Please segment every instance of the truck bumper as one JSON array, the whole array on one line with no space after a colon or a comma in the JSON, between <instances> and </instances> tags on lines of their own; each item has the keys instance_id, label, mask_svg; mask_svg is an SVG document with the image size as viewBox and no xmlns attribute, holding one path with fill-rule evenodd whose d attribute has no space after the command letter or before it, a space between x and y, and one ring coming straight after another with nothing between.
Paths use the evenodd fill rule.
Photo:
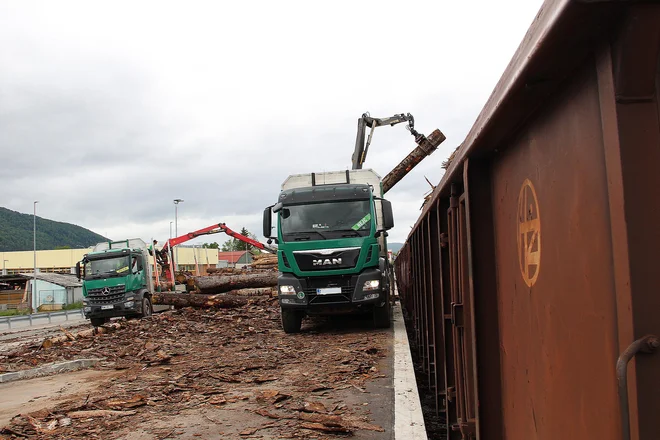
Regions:
<instances>
[{"instance_id":1,"label":"truck bumper","mask_svg":"<svg viewBox=\"0 0 660 440\"><path fill-rule=\"evenodd\" d=\"M107 318L128 316L140 314L142 311L142 304L143 294L125 294L125 298L134 297L130 300L125 299L115 303L109 304L91 304L83 305L83 311L86 318Z\"/></svg>"},{"instance_id":2,"label":"truck bumper","mask_svg":"<svg viewBox=\"0 0 660 440\"><path fill-rule=\"evenodd\" d=\"M387 299L386 291L383 289L381 271L377 269L368 269L357 275L337 277L300 278L288 273L282 273L278 279L278 298L280 306L285 309L293 309L304 310L308 315L321 314L342 314L356 312L367 312L376 307L384 306ZM380 284L378 288L373 290L363 290L366 281L378 280ZM291 289L296 293L281 293ZM290 286L283 289L282 286Z\"/></svg>"}]
</instances>

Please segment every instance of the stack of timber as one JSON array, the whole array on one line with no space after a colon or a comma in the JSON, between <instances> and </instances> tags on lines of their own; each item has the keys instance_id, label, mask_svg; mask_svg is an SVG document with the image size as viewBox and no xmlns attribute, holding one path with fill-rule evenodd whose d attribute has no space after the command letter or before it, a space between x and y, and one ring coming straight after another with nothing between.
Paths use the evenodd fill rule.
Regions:
<instances>
[{"instance_id":1,"label":"stack of timber","mask_svg":"<svg viewBox=\"0 0 660 440\"><path fill-rule=\"evenodd\" d=\"M278 262L277 255L273 254L262 253L253 256L253 262L251 263L251 267L257 269L265 269L276 270L278 266Z\"/></svg>"},{"instance_id":2,"label":"stack of timber","mask_svg":"<svg viewBox=\"0 0 660 440\"><path fill-rule=\"evenodd\" d=\"M268 271L252 271L248 273L234 274L226 274L210 276L196 276L191 278L196 293L207 294L215 294L246 289L271 288L277 285L278 272Z\"/></svg>"},{"instance_id":3,"label":"stack of timber","mask_svg":"<svg viewBox=\"0 0 660 440\"><path fill-rule=\"evenodd\" d=\"M153 297L153 304L168 305L179 307L214 308L230 308L245 305L251 297L261 297L271 298L276 295L276 291L278 272L270 270L235 270L231 271L223 270L207 276L189 276L186 281L188 293L156 292Z\"/></svg>"},{"instance_id":4,"label":"stack of timber","mask_svg":"<svg viewBox=\"0 0 660 440\"><path fill-rule=\"evenodd\" d=\"M176 280L186 285L187 293L158 292L153 297L153 304L170 305L178 307L213 308L237 307L247 303L249 297L261 297L271 298L277 295L277 255L263 253L254 255L252 264L248 267L238 268L208 268L206 276L194 276L187 273Z\"/></svg>"}]
</instances>

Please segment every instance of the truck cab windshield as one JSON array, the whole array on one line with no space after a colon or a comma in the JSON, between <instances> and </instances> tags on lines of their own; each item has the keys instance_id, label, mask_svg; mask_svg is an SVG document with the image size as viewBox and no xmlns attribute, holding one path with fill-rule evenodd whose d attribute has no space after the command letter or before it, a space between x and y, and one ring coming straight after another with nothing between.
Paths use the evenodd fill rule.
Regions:
<instances>
[{"instance_id":1,"label":"truck cab windshield","mask_svg":"<svg viewBox=\"0 0 660 440\"><path fill-rule=\"evenodd\" d=\"M361 237L371 235L372 217L370 207L370 200L353 200L336 202L299 205L291 205L284 207L280 213L280 224L283 241L299 241L329 239L334 239L348 237Z\"/></svg>"},{"instance_id":2,"label":"truck cab windshield","mask_svg":"<svg viewBox=\"0 0 660 440\"><path fill-rule=\"evenodd\" d=\"M85 262L85 279L90 279L111 277L118 276L124 276L130 273L130 257L126 256L96 260L89 260Z\"/></svg>"}]
</instances>

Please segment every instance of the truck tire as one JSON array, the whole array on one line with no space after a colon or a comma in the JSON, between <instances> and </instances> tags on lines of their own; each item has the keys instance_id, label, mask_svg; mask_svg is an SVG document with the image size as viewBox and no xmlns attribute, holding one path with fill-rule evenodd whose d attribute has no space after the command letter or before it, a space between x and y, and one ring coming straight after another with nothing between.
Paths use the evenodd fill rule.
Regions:
<instances>
[{"instance_id":1,"label":"truck tire","mask_svg":"<svg viewBox=\"0 0 660 440\"><path fill-rule=\"evenodd\" d=\"M374 327L379 328L390 328L392 323L393 313L392 306L390 302L390 295L388 294L386 298L385 304L381 307L374 307L373 314L373 319Z\"/></svg>"},{"instance_id":2,"label":"truck tire","mask_svg":"<svg viewBox=\"0 0 660 440\"><path fill-rule=\"evenodd\" d=\"M147 317L151 316L153 312L151 302L149 298L145 297L142 302L142 311L140 316L143 317Z\"/></svg>"},{"instance_id":3,"label":"truck tire","mask_svg":"<svg viewBox=\"0 0 660 440\"><path fill-rule=\"evenodd\" d=\"M287 333L296 333L300 332L303 316L301 312L295 310L287 309L281 309L281 319L283 330Z\"/></svg>"},{"instance_id":4,"label":"truck tire","mask_svg":"<svg viewBox=\"0 0 660 440\"><path fill-rule=\"evenodd\" d=\"M108 320L108 318L90 318L90 319L92 326L97 327L101 326L107 322Z\"/></svg>"}]
</instances>

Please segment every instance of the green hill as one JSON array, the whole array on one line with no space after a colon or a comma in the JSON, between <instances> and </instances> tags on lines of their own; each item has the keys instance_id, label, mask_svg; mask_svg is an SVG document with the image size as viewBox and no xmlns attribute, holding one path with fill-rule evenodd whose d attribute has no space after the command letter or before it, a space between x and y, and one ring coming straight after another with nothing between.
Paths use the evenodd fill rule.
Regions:
<instances>
[{"instance_id":1,"label":"green hill","mask_svg":"<svg viewBox=\"0 0 660 440\"><path fill-rule=\"evenodd\" d=\"M404 243L394 242L388 242L388 250L390 250L395 253L397 252L403 247Z\"/></svg>"},{"instance_id":2,"label":"green hill","mask_svg":"<svg viewBox=\"0 0 660 440\"><path fill-rule=\"evenodd\" d=\"M100 235L82 227L67 223L49 220L36 216L36 241L38 250L53 249L59 247L82 248L88 247L106 239ZM0 207L0 251L24 251L33 249L33 216L29 214L24 214Z\"/></svg>"}]
</instances>

